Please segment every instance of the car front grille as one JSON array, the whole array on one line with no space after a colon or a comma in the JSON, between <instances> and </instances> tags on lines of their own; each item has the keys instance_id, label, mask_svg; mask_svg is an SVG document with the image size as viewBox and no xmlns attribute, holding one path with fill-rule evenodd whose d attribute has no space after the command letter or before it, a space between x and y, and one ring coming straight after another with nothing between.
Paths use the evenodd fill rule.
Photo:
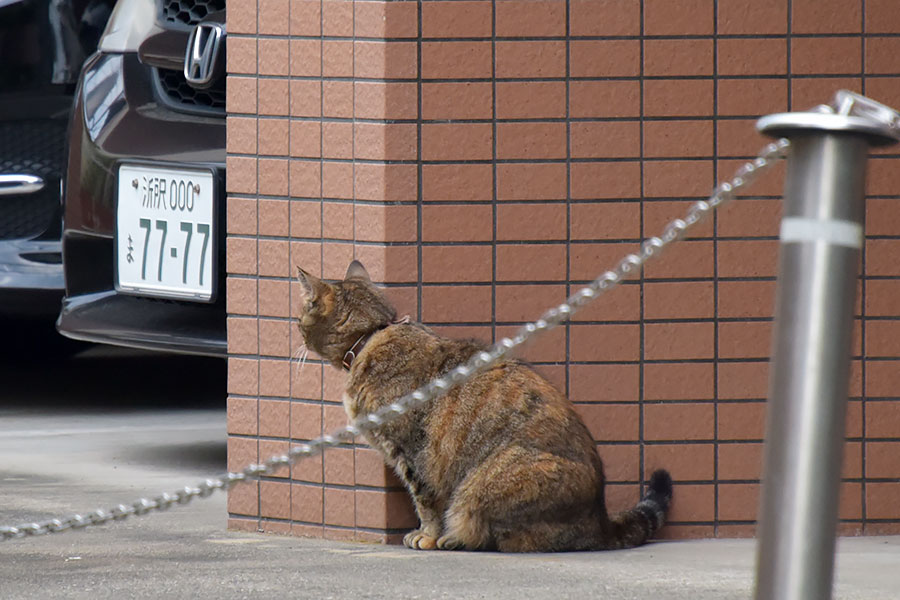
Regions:
<instances>
[{"instance_id":1,"label":"car front grille","mask_svg":"<svg viewBox=\"0 0 900 600\"><path fill-rule=\"evenodd\" d=\"M34 238L53 226L59 207L59 184L65 153L66 122L61 120L0 121L0 174L28 174L41 176L47 184L38 192L25 195L0 198L0 239Z\"/></svg>"},{"instance_id":2,"label":"car front grille","mask_svg":"<svg viewBox=\"0 0 900 600\"><path fill-rule=\"evenodd\" d=\"M196 112L216 114L224 114L225 108L225 79L221 78L213 87L206 89L197 89L189 85L181 71L166 69L156 69L157 79L160 91L167 103L174 108Z\"/></svg>"},{"instance_id":3,"label":"car front grille","mask_svg":"<svg viewBox=\"0 0 900 600\"><path fill-rule=\"evenodd\" d=\"M187 25L195 25L204 19L208 14L225 9L225 0L162 0L162 15L166 22Z\"/></svg>"}]
</instances>

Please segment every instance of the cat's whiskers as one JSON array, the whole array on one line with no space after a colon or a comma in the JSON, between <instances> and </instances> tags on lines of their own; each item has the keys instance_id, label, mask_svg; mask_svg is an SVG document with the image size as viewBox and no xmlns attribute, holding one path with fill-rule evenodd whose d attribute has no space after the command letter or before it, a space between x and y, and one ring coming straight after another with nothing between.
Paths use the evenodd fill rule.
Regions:
<instances>
[{"instance_id":1,"label":"cat's whiskers","mask_svg":"<svg viewBox=\"0 0 900 600\"><path fill-rule=\"evenodd\" d=\"M292 360L295 360L297 363L297 374L299 375L306 363L307 358L309 353L309 350L305 343L304 343L296 350L292 356Z\"/></svg>"}]
</instances>

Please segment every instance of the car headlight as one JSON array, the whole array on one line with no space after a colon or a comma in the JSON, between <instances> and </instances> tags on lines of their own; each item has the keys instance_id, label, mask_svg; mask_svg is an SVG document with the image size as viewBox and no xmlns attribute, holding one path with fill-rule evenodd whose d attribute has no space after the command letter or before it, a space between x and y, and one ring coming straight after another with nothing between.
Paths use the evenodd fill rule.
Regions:
<instances>
[{"instance_id":1,"label":"car headlight","mask_svg":"<svg viewBox=\"0 0 900 600\"><path fill-rule=\"evenodd\" d=\"M155 0L119 0L115 6L100 40L98 47L99 51L109 53L137 52L139 46L150 35L163 31L157 22L157 4Z\"/></svg>"}]
</instances>

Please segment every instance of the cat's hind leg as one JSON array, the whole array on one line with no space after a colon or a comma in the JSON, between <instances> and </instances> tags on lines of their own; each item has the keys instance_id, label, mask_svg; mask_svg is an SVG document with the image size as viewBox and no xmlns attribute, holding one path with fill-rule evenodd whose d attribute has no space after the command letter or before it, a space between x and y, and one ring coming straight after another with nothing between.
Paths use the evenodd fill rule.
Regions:
<instances>
[{"instance_id":1,"label":"cat's hind leg","mask_svg":"<svg viewBox=\"0 0 900 600\"><path fill-rule=\"evenodd\" d=\"M596 536L597 520L584 518L594 511L597 480L597 474L592 466L544 452L518 447L509 447L489 458L470 473L455 492L444 518L444 535L437 540L438 549L483 549L494 548L504 551L524 552L563 549L581 545L577 539L579 530L588 540Z\"/></svg>"}]
</instances>

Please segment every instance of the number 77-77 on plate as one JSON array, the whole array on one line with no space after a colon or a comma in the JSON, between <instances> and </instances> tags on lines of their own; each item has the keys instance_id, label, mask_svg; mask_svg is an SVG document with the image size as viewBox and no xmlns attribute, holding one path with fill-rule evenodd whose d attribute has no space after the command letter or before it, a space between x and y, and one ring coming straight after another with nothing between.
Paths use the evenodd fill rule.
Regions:
<instances>
[{"instance_id":1,"label":"number 77-77 on plate","mask_svg":"<svg viewBox=\"0 0 900 600\"><path fill-rule=\"evenodd\" d=\"M214 258L215 251L213 175L210 171L149 167L141 165L120 165L118 173L116 223L116 290L132 294L209 302L214 298L215 284Z\"/></svg>"}]
</instances>

